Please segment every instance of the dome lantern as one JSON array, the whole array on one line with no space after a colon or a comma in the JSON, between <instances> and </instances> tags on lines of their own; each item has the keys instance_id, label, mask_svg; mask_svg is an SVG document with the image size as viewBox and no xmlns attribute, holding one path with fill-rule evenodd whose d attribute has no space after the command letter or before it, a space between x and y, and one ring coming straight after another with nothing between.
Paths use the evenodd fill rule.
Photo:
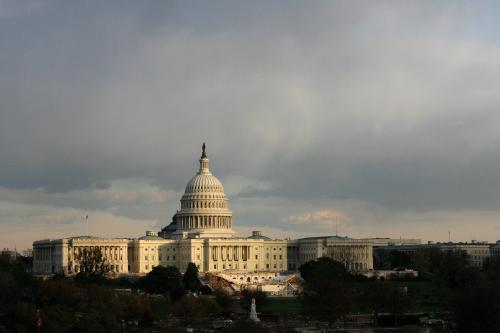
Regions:
<instances>
[{"instance_id":1,"label":"dome lantern","mask_svg":"<svg viewBox=\"0 0 500 333\"><path fill-rule=\"evenodd\" d=\"M204 144L203 142L202 149L202 155L199 161L200 165L200 168L198 174L211 174L209 168L209 160L206 154L205 148L206 148L205 142Z\"/></svg>"}]
</instances>

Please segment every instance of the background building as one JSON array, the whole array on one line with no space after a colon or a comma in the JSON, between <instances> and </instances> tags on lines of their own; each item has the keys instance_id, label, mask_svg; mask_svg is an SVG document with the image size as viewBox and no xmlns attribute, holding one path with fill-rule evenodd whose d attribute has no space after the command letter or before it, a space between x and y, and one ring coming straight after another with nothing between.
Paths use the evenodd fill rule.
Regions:
<instances>
[{"instance_id":1,"label":"background building","mask_svg":"<svg viewBox=\"0 0 500 333\"><path fill-rule=\"evenodd\" d=\"M375 248L373 254L378 267L382 266L386 266L391 263L383 262L392 256L388 254L395 253L400 253L412 256L417 251L423 249L438 249L442 251L462 251L466 253L469 262L472 266L481 268L486 258L490 257L490 249L491 245L486 242L473 241L469 242L456 242L436 243L430 242L426 244L408 245L396 245L380 246Z\"/></svg>"}]
</instances>

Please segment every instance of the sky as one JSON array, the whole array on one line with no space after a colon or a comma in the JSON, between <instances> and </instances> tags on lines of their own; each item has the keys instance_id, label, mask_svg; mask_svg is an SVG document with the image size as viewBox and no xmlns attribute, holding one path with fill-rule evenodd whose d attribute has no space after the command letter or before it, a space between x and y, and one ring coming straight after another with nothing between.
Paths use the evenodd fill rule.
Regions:
<instances>
[{"instance_id":1,"label":"sky","mask_svg":"<svg viewBox=\"0 0 500 333\"><path fill-rule=\"evenodd\" d=\"M0 0L0 247L29 248L34 240L86 234L86 214L90 234L108 237L139 237L147 230L158 230L170 222L187 183L197 170L202 142L206 142L212 172L223 182L233 214L235 229L243 236L257 229L272 237L281 238L339 234L355 238L372 237L420 238L424 241L500 240L500 28L497 18L498 2L480 1L90 1Z\"/></svg>"}]
</instances>

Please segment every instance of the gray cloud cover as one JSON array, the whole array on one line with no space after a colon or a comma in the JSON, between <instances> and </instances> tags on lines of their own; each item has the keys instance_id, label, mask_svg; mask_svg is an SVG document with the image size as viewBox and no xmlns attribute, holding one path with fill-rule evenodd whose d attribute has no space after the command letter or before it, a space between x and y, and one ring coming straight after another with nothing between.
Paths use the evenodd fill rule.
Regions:
<instances>
[{"instance_id":1,"label":"gray cloud cover","mask_svg":"<svg viewBox=\"0 0 500 333\"><path fill-rule=\"evenodd\" d=\"M104 219L137 219L138 228L165 225L176 210L183 187L195 170L201 142L206 140L213 169L229 190L237 224L242 228L263 227L276 236L331 232L331 217L342 212L344 230L354 236L414 234L429 239L437 236L431 231L417 232L431 222L445 230L452 228L464 239L476 237L493 240L497 237L498 204L500 200L500 118L499 105L500 57L498 26L494 15L496 3L444 2L241 2L97 2L71 3L60 1L1 1L0 8L0 201L4 207L0 222L7 231L22 227L22 221L37 220L36 213L20 219L21 212L52 209L50 216L62 216L63 231L46 232L49 237L73 232L78 216L90 210ZM19 233L19 244L29 244L35 235Z\"/></svg>"}]
</instances>

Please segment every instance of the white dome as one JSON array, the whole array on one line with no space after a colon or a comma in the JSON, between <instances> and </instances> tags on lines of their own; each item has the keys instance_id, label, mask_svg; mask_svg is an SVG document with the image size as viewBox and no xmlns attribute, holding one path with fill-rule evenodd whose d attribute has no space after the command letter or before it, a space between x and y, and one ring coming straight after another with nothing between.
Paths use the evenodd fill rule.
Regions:
<instances>
[{"instance_id":1,"label":"white dome","mask_svg":"<svg viewBox=\"0 0 500 333\"><path fill-rule=\"evenodd\" d=\"M198 174L193 177L188 183L185 189L185 194L190 194L207 193L205 192L212 193L217 193L224 194L223 186L219 179L214 176L210 173L211 174Z\"/></svg>"},{"instance_id":2,"label":"white dome","mask_svg":"<svg viewBox=\"0 0 500 333\"><path fill-rule=\"evenodd\" d=\"M176 214L176 221L177 225L176 234L186 233L196 235L200 237L231 237L235 234L232 228L232 213L228 206L228 199L224 192L223 186L219 179L212 174L209 169L209 160L205 152L205 145L203 145L202 155L199 161L200 167L196 175L187 183L184 194L181 199L181 209Z\"/></svg>"}]
</instances>

